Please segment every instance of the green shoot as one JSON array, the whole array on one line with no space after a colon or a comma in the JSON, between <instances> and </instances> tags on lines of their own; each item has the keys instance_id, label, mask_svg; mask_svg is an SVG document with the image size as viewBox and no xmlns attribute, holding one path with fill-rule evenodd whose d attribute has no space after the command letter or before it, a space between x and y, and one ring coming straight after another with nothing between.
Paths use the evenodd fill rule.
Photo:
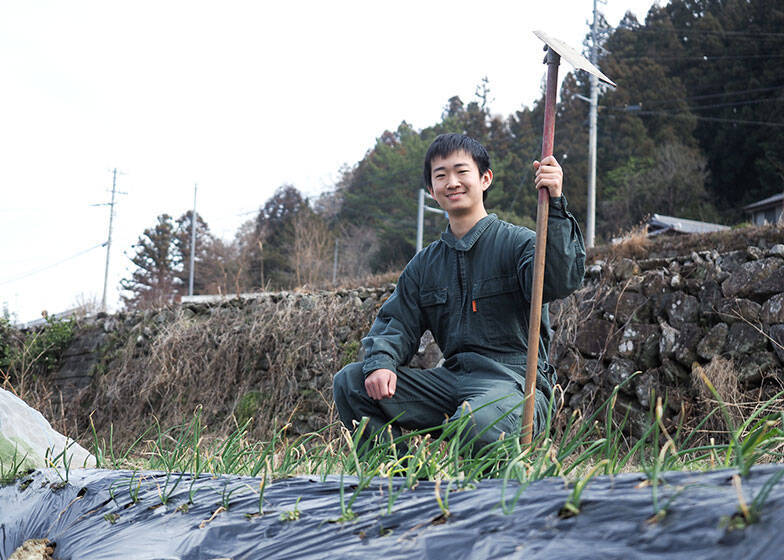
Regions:
<instances>
[{"instance_id":1,"label":"green shoot","mask_svg":"<svg viewBox=\"0 0 784 560\"><path fill-rule=\"evenodd\" d=\"M574 487L569 497L563 507L559 512L559 517L564 518L568 518L576 515L580 513L580 505L583 492L588 483L602 466L609 460L604 459L591 468L586 475L574 483Z\"/></svg>"},{"instance_id":2,"label":"green shoot","mask_svg":"<svg viewBox=\"0 0 784 560\"><path fill-rule=\"evenodd\" d=\"M295 503L293 510L281 512L279 518L283 522L288 522L295 521L300 519L300 511L298 507L299 502L302 497L298 497Z\"/></svg>"},{"instance_id":3,"label":"green shoot","mask_svg":"<svg viewBox=\"0 0 784 560\"><path fill-rule=\"evenodd\" d=\"M25 462L27 458L27 453L26 453L20 457L18 451L18 447L15 447L13 455L12 455L10 464L6 465L0 457L0 484L6 484L12 482L21 476Z\"/></svg>"}]
</instances>

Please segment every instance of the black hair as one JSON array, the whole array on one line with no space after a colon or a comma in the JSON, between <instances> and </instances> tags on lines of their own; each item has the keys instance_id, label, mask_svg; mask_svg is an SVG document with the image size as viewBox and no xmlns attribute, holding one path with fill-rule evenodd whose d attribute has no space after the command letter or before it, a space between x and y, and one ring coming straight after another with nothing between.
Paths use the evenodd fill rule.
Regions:
<instances>
[{"instance_id":1,"label":"black hair","mask_svg":"<svg viewBox=\"0 0 784 560\"><path fill-rule=\"evenodd\" d=\"M470 155L478 168L480 176L490 169L490 157L487 151L482 144L472 138L462 134L450 133L448 134L442 134L436 137L426 152L424 164L424 181L428 190L432 190L431 166L432 160L438 157L445 158L458 151L464 151ZM483 192L483 200L486 199L489 188Z\"/></svg>"}]
</instances>

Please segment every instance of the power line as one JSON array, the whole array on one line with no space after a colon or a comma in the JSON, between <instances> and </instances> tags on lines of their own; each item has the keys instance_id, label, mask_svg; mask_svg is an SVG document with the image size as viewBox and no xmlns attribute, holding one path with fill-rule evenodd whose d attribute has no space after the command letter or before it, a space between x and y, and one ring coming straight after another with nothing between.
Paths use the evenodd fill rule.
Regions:
<instances>
[{"instance_id":1,"label":"power line","mask_svg":"<svg viewBox=\"0 0 784 560\"><path fill-rule=\"evenodd\" d=\"M19 280L26 278L55 267L66 262L79 257L93 250L106 246L107 242L104 242L79 252L71 256L52 264L26 273L20 276L0 282L0 285L10 284Z\"/></svg>"},{"instance_id":2,"label":"power line","mask_svg":"<svg viewBox=\"0 0 784 560\"><path fill-rule=\"evenodd\" d=\"M698 120L742 124L780 127L784 127L784 123L757 121L738 119L731 119L715 117L709 117L699 116L688 113L675 113L663 111L649 111L637 110L633 108L621 108L605 107L609 110L617 112L625 112L637 115L642 115L667 116L683 118L693 118Z\"/></svg>"},{"instance_id":3,"label":"power line","mask_svg":"<svg viewBox=\"0 0 784 560\"><path fill-rule=\"evenodd\" d=\"M767 37L784 38L784 33L778 32L758 32L736 31L721 31L703 30L691 28L666 28L654 29L641 27L637 28L622 26L608 28L614 31L620 30L638 32L656 33L667 32L689 33L711 35L719 35L723 36L756 38L763 37Z\"/></svg>"},{"instance_id":4,"label":"power line","mask_svg":"<svg viewBox=\"0 0 784 560\"><path fill-rule=\"evenodd\" d=\"M642 60L647 59L661 61L703 61L708 62L724 60L759 59L784 58L784 54L756 54L754 55L708 55L686 56L650 56L646 55L634 56L612 56L617 60Z\"/></svg>"},{"instance_id":5,"label":"power line","mask_svg":"<svg viewBox=\"0 0 784 560\"><path fill-rule=\"evenodd\" d=\"M16 207L18 208L8 207L0 208L0 214L5 213L13 214L26 213L32 214L51 213L62 214L64 210L75 211L83 210L84 205L59 205L55 207Z\"/></svg>"},{"instance_id":6,"label":"power line","mask_svg":"<svg viewBox=\"0 0 784 560\"><path fill-rule=\"evenodd\" d=\"M719 97L731 96L752 93L757 93L776 90L780 89L784 89L784 85L779 85L777 86L751 89L747 90L741 90L728 92L708 94L693 96L688 96L680 98L674 98L662 100L656 100L654 105L659 105L671 102L675 102L700 99L707 99Z\"/></svg>"},{"instance_id":7,"label":"power line","mask_svg":"<svg viewBox=\"0 0 784 560\"><path fill-rule=\"evenodd\" d=\"M784 102L784 99L770 98L764 98L766 99L750 100L727 103L721 103L717 104L705 105L690 106L689 109L692 110L698 110L718 108L740 106L748 105L766 102L770 101L777 102Z\"/></svg>"},{"instance_id":8,"label":"power line","mask_svg":"<svg viewBox=\"0 0 784 560\"><path fill-rule=\"evenodd\" d=\"M784 99L772 98L764 98L766 99L751 100L705 105L691 105L687 108L691 111L709 109L742 106L772 101L775 102L784 102ZM641 103L636 105L632 104L622 107L600 106L604 109L632 111L642 110L641 107L649 107L659 105L666 105L666 102L646 104Z\"/></svg>"}]
</instances>

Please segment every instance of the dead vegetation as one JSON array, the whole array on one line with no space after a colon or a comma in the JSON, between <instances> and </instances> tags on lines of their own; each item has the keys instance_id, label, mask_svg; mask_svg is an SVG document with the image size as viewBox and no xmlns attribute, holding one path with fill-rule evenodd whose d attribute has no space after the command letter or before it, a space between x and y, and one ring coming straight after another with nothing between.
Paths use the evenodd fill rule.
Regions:
<instances>
[{"instance_id":1,"label":"dead vegetation","mask_svg":"<svg viewBox=\"0 0 784 560\"><path fill-rule=\"evenodd\" d=\"M679 255L687 255L691 252L709 249L722 253L739 250L744 250L750 245L757 245L764 242L770 245L784 242L784 226L775 224L760 226L735 227L730 230L700 234L665 234L650 238L641 238L643 225L621 234L622 243L599 245L588 250L588 262L600 259L608 260L614 256L621 257L628 250L638 251L644 250L645 254L639 256L643 258L656 257L669 257Z\"/></svg>"},{"instance_id":2,"label":"dead vegetation","mask_svg":"<svg viewBox=\"0 0 784 560\"><path fill-rule=\"evenodd\" d=\"M629 230L620 236L610 247L610 256L617 258L632 258L637 259L647 257L650 248L652 244L652 239L648 237L648 228L647 224L643 224Z\"/></svg>"},{"instance_id":3,"label":"dead vegetation","mask_svg":"<svg viewBox=\"0 0 784 560\"><path fill-rule=\"evenodd\" d=\"M27 402L43 413L59 431L76 436L82 444L91 444L88 419L91 413L100 437L107 438L112 426L114 443L120 448L131 442L157 421L162 428L185 424L200 408L210 437L227 435L246 419L253 417L248 436L264 441L278 428L290 422L292 435L306 433L333 420L330 389L332 376L346 363L356 358L360 338L365 334L377 310L350 294L357 285L383 287L396 279L396 272L364 277L335 288L341 291L306 296L306 287L289 294L267 294L262 302L232 301L195 313L186 307L159 310L112 342L111 353L77 403L63 403L45 377L26 377L31 383L14 384ZM607 398L612 389L605 376L610 345L629 323L615 324L599 355L589 360L577 355L575 340L588 319L602 314L611 291L617 288L611 275L602 273L577 293L551 306L554 333L551 355L562 375L565 408L555 421L556 430L563 427L572 411L568 401L579 391L588 388L577 409L586 418ZM719 403L691 373L691 383L676 385L676 380L655 377L655 391L671 404L665 412L668 427L679 424L686 430L698 430L706 436L726 434L729 430L721 414L715 414L703 425L699 424ZM731 414L732 421L740 423L781 388L781 383L773 374L751 389L738 383L737 363L717 358L703 367ZM641 230L631 233L617 247L624 255L635 256L658 250L660 239L648 240ZM742 242L736 232L724 233L731 241L718 242L721 247L730 244L746 247L755 234L771 240L775 228L746 228ZM170 315L158 321L155 313ZM574 362L565 361L571 352Z\"/></svg>"},{"instance_id":4,"label":"dead vegetation","mask_svg":"<svg viewBox=\"0 0 784 560\"><path fill-rule=\"evenodd\" d=\"M56 544L46 539L28 539L10 555L9 560L52 560Z\"/></svg>"},{"instance_id":5,"label":"dead vegetation","mask_svg":"<svg viewBox=\"0 0 784 560\"><path fill-rule=\"evenodd\" d=\"M766 411L770 413L784 412L784 399L775 397L784 387L776 375L769 375L759 387L745 388L739 381L739 371L732 359L716 356L704 368L695 363L691 373L691 383L696 392L694 421L706 419L699 428L706 438L724 436L749 420L763 404L767 405ZM722 415L721 408L726 413Z\"/></svg>"},{"instance_id":6,"label":"dead vegetation","mask_svg":"<svg viewBox=\"0 0 784 560\"><path fill-rule=\"evenodd\" d=\"M81 396L81 409L94 411L93 419L99 434L108 434L111 423L115 442L129 443L156 421L163 427L185 424L200 406L210 436L224 436L237 428L237 423L253 417L248 433L252 438L263 439L286 423L292 423L296 432L303 433L311 425L327 425L331 420L331 376L345 364L356 358L357 341L368 327L374 311L365 309L357 298L315 298L290 295L276 302L238 307L228 305L212 307L206 315L195 315L180 307L171 323L164 325L148 346L141 345L136 337L130 336L107 374L98 376L89 391Z\"/></svg>"},{"instance_id":7,"label":"dead vegetation","mask_svg":"<svg viewBox=\"0 0 784 560\"><path fill-rule=\"evenodd\" d=\"M698 403L703 410L713 410L720 402L724 404L729 415L735 425L740 424L743 420L744 412L743 408L744 398L738 379L737 370L732 360L717 355L703 368L697 365L693 369L691 375L691 382L696 391ZM721 415L714 415L706 424L705 429L712 431L726 431L732 429ZM709 381L715 390L714 394L704 379ZM704 378L700 374L704 372Z\"/></svg>"}]
</instances>

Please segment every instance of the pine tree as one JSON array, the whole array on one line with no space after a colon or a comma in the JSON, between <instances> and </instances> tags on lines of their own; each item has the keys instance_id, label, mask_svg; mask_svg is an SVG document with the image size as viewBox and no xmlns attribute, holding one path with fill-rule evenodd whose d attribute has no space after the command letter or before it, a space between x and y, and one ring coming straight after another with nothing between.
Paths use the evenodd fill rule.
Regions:
<instances>
[{"instance_id":1,"label":"pine tree","mask_svg":"<svg viewBox=\"0 0 784 560\"><path fill-rule=\"evenodd\" d=\"M260 210L256 218L254 234L256 246L252 248L250 262L250 272L256 286L266 289L268 285L276 289L292 287L296 281L296 267L294 263L295 221L301 216L312 213L307 200L293 185L282 185Z\"/></svg>"},{"instance_id":2,"label":"pine tree","mask_svg":"<svg viewBox=\"0 0 784 560\"><path fill-rule=\"evenodd\" d=\"M181 278L182 266L181 254L176 249L174 224L170 215L164 214L157 217L157 223L151 228L145 229L134 246L135 253L131 260L136 267L130 278L121 280L121 288L129 294L121 296L125 305L129 309L141 309L165 306L174 302L182 295L183 285Z\"/></svg>"},{"instance_id":3,"label":"pine tree","mask_svg":"<svg viewBox=\"0 0 784 560\"><path fill-rule=\"evenodd\" d=\"M375 229L379 237L378 251L371 256L371 266L374 271L382 271L392 267L401 267L414 255L416 245L418 190L424 187L422 173L424 157L428 146L437 133L431 129L418 133L404 121L395 132L386 131L377 141L376 145L344 178L341 192L342 204L339 218L342 223L367 225ZM427 215L425 237L427 242L435 238L443 227L443 222ZM454 103L456 108L462 103Z\"/></svg>"}]
</instances>

